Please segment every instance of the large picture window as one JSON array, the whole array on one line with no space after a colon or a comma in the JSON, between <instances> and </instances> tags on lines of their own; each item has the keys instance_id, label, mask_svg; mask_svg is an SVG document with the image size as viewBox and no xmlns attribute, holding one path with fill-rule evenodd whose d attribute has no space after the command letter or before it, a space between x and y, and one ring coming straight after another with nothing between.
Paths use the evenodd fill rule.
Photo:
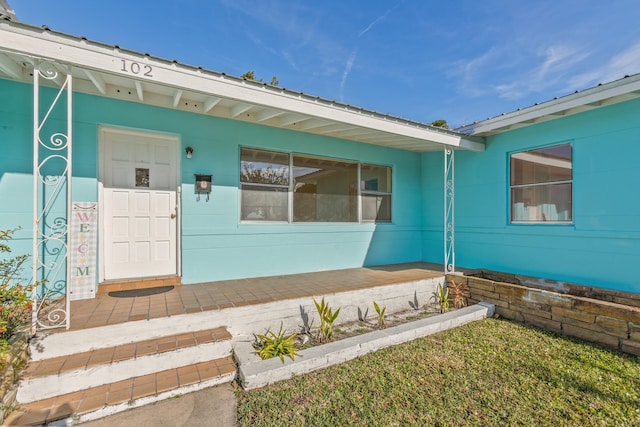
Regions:
<instances>
[{"instance_id":1,"label":"large picture window","mask_svg":"<svg viewBox=\"0 0 640 427\"><path fill-rule=\"evenodd\" d=\"M391 179L392 171L391 167L362 164L342 160L245 148L241 148L240 172L241 200L241 221L314 222L391 222Z\"/></svg>"},{"instance_id":2,"label":"large picture window","mask_svg":"<svg viewBox=\"0 0 640 427\"><path fill-rule=\"evenodd\" d=\"M542 222L569 223L573 221L572 212L572 147L569 143L555 146L511 154L510 159L511 222Z\"/></svg>"},{"instance_id":3,"label":"large picture window","mask_svg":"<svg viewBox=\"0 0 640 427\"><path fill-rule=\"evenodd\" d=\"M358 164L348 162L297 155L293 155L293 177L294 181L293 196L293 222L358 222L357 199L357 172Z\"/></svg>"}]
</instances>

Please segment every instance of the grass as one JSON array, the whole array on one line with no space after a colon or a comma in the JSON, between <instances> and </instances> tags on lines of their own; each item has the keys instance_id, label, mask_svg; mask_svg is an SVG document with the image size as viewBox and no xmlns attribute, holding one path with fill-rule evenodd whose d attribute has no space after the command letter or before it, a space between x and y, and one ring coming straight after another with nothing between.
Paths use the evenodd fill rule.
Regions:
<instances>
[{"instance_id":1,"label":"grass","mask_svg":"<svg viewBox=\"0 0 640 427\"><path fill-rule=\"evenodd\" d=\"M338 426L354 425L373 426L413 425L420 426L485 426L489 425L560 426L640 425L640 359L620 354L583 342L503 320L487 319L452 330L374 353L346 363L248 392L238 391L238 426Z\"/></svg>"}]
</instances>

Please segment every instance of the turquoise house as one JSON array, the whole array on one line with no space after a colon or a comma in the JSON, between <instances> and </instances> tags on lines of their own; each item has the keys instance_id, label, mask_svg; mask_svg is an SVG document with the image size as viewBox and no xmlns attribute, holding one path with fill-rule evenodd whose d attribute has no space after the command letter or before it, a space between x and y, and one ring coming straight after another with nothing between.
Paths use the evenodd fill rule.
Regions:
<instances>
[{"instance_id":1,"label":"turquoise house","mask_svg":"<svg viewBox=\"0 0 640 427\"><path fill-rule=\"evenodd\" d=\"M640 285L629 271L640 257L640 199L633 196L640 181L634 167L640 152L640 75L631 76L452 131L123 49L7 20L0 20L0 201L0 230L21 227L11 245L15 252L33 254L33 277L46 278L52 289L69 289L71 299L93 298L102 283L156 277L177 277L182 284L421 261L440 263L450 272L457 266L485 268L612 289L640 292Z\"/></svg>"}]
</instances>

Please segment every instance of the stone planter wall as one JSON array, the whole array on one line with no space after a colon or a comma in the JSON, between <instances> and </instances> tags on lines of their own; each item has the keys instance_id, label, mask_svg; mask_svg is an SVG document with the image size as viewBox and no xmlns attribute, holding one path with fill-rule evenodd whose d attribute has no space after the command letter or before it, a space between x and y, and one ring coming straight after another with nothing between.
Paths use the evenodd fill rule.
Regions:
<instances>
[{"instance_id":1,"label":"stone planter wall","mask_svg":"<svg viewBox=\"0 0 640 427\"><path fill-rule=\"evenodd\" d=\"M13 409L16 403L17 382L19 375L26 365L29 357L28 347L29 335L26 331L15 336L11 341L12 346L9 360L7 365L0 373L0 398L2 399L0 405L0 421L4 421L6 417Z\"/></svg>"},{"instance_id":2,"label":"stone planter wall","mask_svg":"<svg viewBox=\"0 0 640 427\"><path fill-rule=\"evenodd\" d=\"M609 292L605 290L586 287L572 284L568 289L573 295L567 292L567 285L509 275L504 275L504 281L514 277L523 285L494 280L501 278L499 272L497 276L485 275L486 278L453 274L447 275L447 280L464 281L469 288L470 293L469 304L483 301L495 304L496 313L506 318L535 325L547 330L601 344L626 353L640 356L640 296L614 291ZM524 284L543 283L547 289L542 289ZM602 300L582 295L600 295Z\"/></svg>"}]
</instances>

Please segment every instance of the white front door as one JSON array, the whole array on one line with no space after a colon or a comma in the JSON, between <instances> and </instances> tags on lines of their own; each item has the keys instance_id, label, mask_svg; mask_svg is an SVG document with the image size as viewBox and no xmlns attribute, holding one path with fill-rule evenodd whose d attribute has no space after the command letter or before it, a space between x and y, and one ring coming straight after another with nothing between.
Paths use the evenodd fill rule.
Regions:
<instances>
[{"instance_id":1,"label":"white front door","mask_svg":"<svg viewBox=\"0 0 640 427\"><path fill-rule=\"evenodd\" d=\"M102 156L101 181L103 185L103 228L104 280L177 274L177 164L178 139L170 136L116 129L103 128L101 132Z\"/></svg>"}]
</instances>

